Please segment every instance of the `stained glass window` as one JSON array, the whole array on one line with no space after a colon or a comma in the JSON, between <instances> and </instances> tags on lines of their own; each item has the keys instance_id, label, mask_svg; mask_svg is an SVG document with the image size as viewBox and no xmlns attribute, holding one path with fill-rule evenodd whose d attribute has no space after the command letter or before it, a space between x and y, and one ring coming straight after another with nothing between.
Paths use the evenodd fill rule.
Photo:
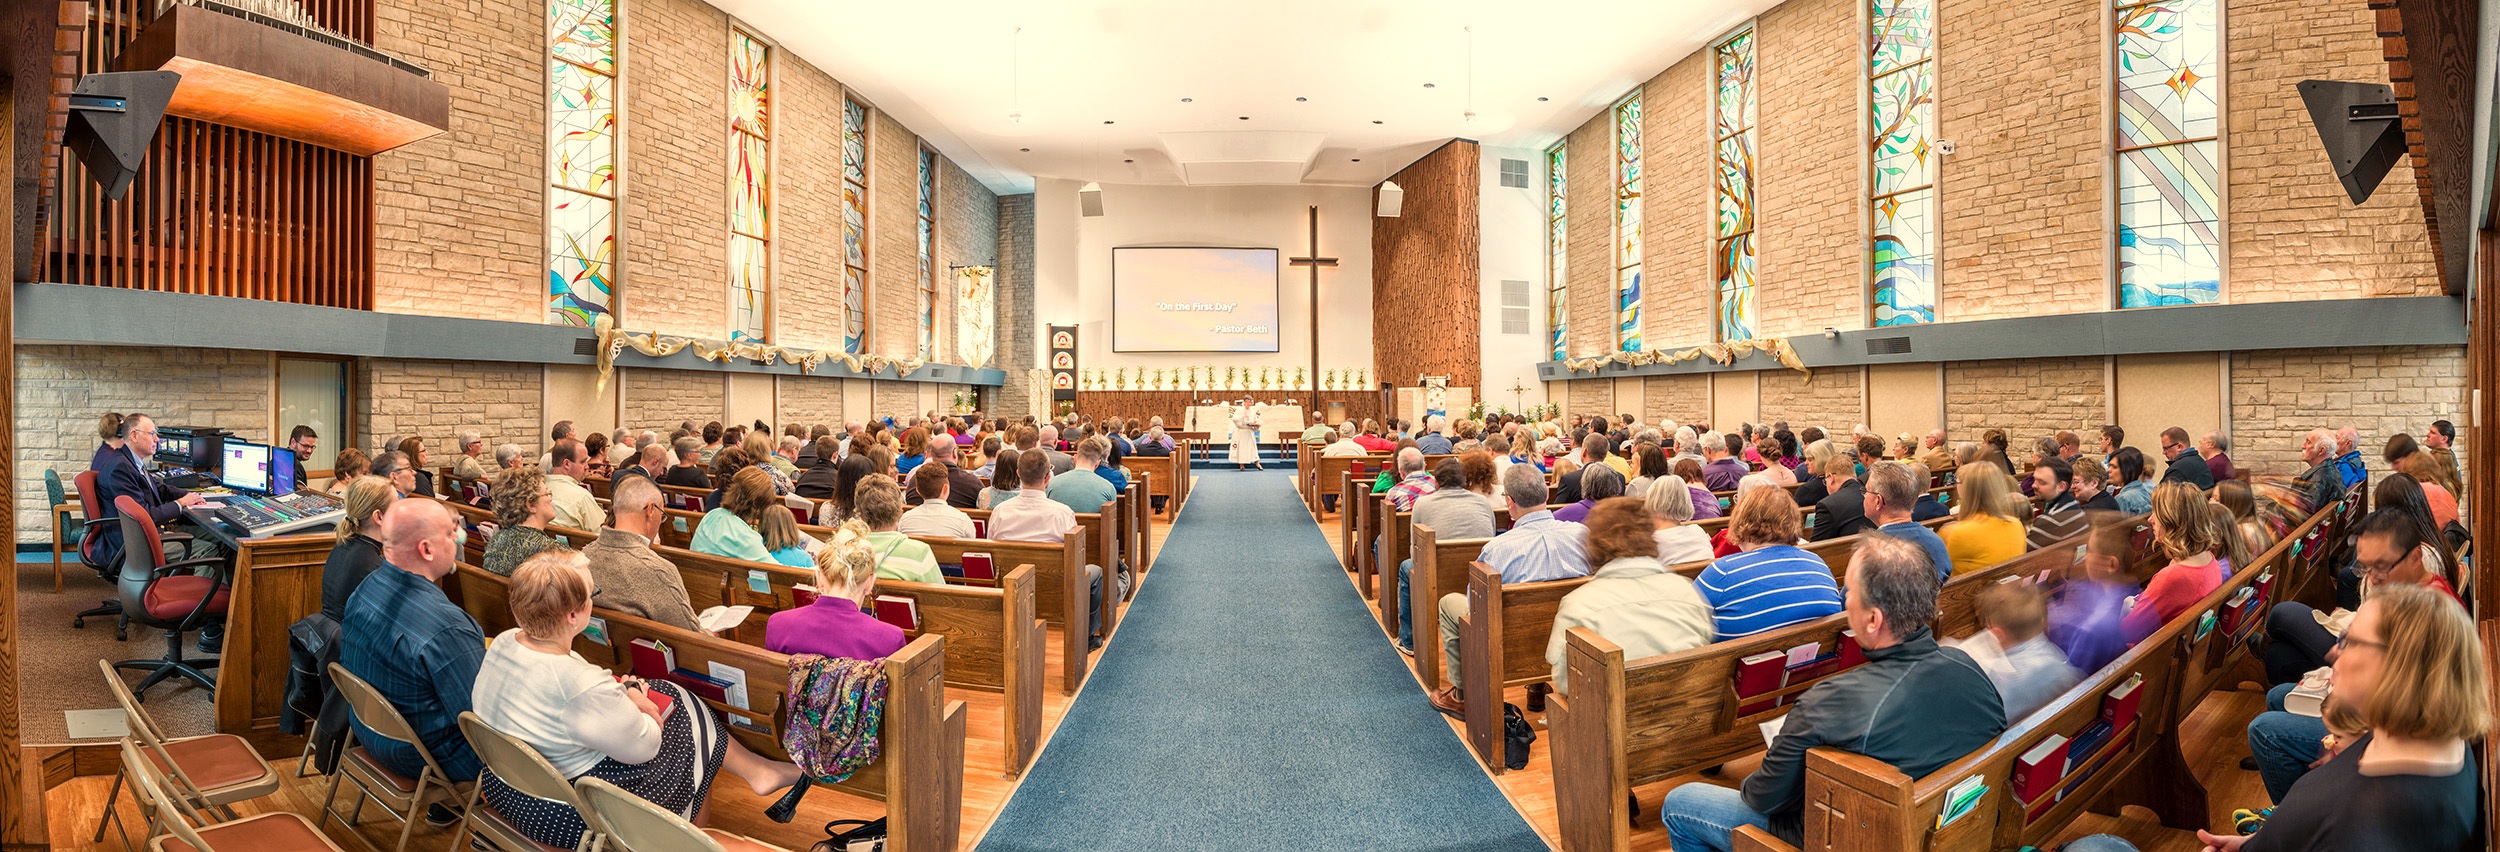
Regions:
<instances>
[{"instance_id":1,"label":"stained glass window","mask_svg":"<svg viewBox=\"0 0 2500 852\"><path fill-rule=\"evenodd\" d=\"M1616 334L1620 351L1641 351L1643 344L1641 325L1642 258L1642 173L1641 100L1638 91L1614 107L1615 191L1615 296Z\"/></svg>"},{"instance_id":2,"label":"stained glass window","mask_svg":"<svg viewBox=\"0 0 2500 852\"><path fill-rule=\"evenodd\" d=\"M2115 8L2115 104L2117 199L2117 279L2120 308L2212 303L2220 300L2222 248L2219 159L2219 0L2117 0Z\"/></svg>"},{"instance_id":3,"label":"stained glass window","mask_svg":"<svg viewBox=\"0 0 2500 852\"><path fill-rule=\"evenodd\" d=\"M1718 340L1746 340L1755 338L1756 253L1753 238L1754 225L1753 170L1755 151L1755 64L1754 31L1749 27L1714 45L1714 113L1715 189L1714 262L1716 333Z\"/></svg>"},{"instance_id":4,"label":"stained glass window","mask_svg":"<svg viewBox=\"0 0 2500 852\"><path fill-rule=\"evenodd\" d=\"M919 294L917 308L919 357L926 360L935 358L937 347L935 317L937 301L935 244L936 234L936 161L934 152L923 147L919 152L918 176L918 230Z\"/></svg>"},{"instance_id":5,"label":"stained glass window","mask_svg":"<svg viewBox=\"0 0 2500 852\"><path fill-rule=\"evenodd\" d=\"M1566 273L1566 198L1567 194L1566 165L1567 154L1566 145L1559 143L1546 152L1546 165L1548 172L1549 242L1549 283L1548 304L1550 348L1553 359L1561 360L1567 357L1566 341L1568 292Z\"/></svg>"},{"instance_id":6,"label":"stained glass window","mask_svg":"<svg viewBox=\"0 0 2500 852\"><path fill-rule=\"evenodd\" d=\"M547 322L586 327L613 309L615 226L618 192L615 135L617 127L616 28L614 0L551 0L549 23L549 149Z\"/></svg>"},{"instance_id":7,"label":"stained glass window","mask_svg":"<svg viewBox=\"0 0 2500 852\"><path fill-rule=\"evenodd\" d=\"M770 261L771 215L770 135L771 123L769 47L748 33L733 29L730 61L730 122L732 198L729 235L730 333L733 340L767 340L770 332L771 277Z\"/></svg>"},{"instance_id":8,"label":"stained glass window","mask_svg":"<svg viewBox=\"0 0 2500 852\"><path fill-rule=\"evenodd\" d=\"M1935 322L1937 309L1935 231L1938 219L1932 139L1934 120L1934 0L1869 0L1868 68L1869 82L1869 251L1873 325L1885 326Z\"/></svg>"},{"instance_id":9,"label":"stained glass window","mask_svg":"<svg viewBox=\"0 0 2500 852\"><path fill-rule=\"evenodd\" d=\"M842 199L844 262L842 293L843 329L843 352L854 354L863 354L867 315L866 306L867 263L865 249L867 182L867 111L859 103L845 99L844 108Z\"/></svg>"}]
</instances>

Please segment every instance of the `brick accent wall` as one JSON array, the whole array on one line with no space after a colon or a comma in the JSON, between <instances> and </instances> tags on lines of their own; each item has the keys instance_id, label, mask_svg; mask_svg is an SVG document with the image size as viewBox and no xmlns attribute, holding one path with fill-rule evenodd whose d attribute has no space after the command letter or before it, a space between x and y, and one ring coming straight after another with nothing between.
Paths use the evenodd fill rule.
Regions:
<instances>
[{"instance_id":1,"label":"brick accent wall","mask_svg":"<svg viewBox=\"0 0 2500 852\"><path fill-rule=\"evenodd\" d=\"M1405 191L1400 217L1371 219L1373 339L1397 343L1374 348L1373 375L1405 385L1425 375L1448 375L1450 386L1474 388L1481 384L1481 154L1475 142L1454 139L1390 177Z\"/></svg>"},{"instance_id":2,"label":"brick accent wall","mask_svg":"<svg viewBox=\"0 0 2500 852\"><path fill-rule=\"evenodd\" d=\"M496 320L539 322L545 313L544 220L546 119L543 58L546 4L509 0L444 3L431 0L385 0L376 4L375 48L427 67L450 91L450 132L373 158L374 307L385 312L453 315Z\"/></svg>"},{"instance_id":3,"label":"brick accent wall","mask_svg":"<svg viewBox=\"0 0 2500 852\"><path fill-rule=\"evenodd\" d=\"M775 159L773 220L775 257L773 339L778 344L839 349L841 338L840 291L843 269L839 180L841 164L842 86L828 76L785 52L775 55L776 126L772 145ZM725 335L725 328L710 335Z\"/></svg>"},{"instance_id":4,"label":"brick accent wall","mask_svg":"<svg viewBox=\"0 0 2500 852\"><path fill-rule=\"evenodd\" d=\"M1945 428L1954 441L1976 441L1983 430L1997 427L2009 432L2009 456L2027 457L2026 442L2059 430L2104 423L2109 416L2106 361L2099 357L1950 363L1945 368Z\"/></svg>"},{"instance_id":5,"label":"brick accent wall","mask_svg":"<svg viewBox=\"0 0 2500 852\"><path fill-rule=\"evenodd\" d=\"M2468 426L2465 349L2459 347L2402 347L2379 349L2276 350L2233 353L2230 365L2232 393L2229 399L2234 463L2262 474L2297 475L2308 468L2298 457L2299 445L2307 429L2355 426L2360 432L2359 447L2374 479L2389 472L2381 454L2386 439L2400 431L2419 436L2433 419L2449 419L2462 429ZM2464 443L2454 445L2463 465Z\"/></svg>"},{"instance_id":6,"label":"brick accent wall","mask_svg":"<svg viewBox=\"0 0 2500 852\"><path fill-rule=\"evenodd\" d=\"M363 359L356 364L353 403L357 411L358 446L370 452L385 442L412 435L423 439L434 467L450 463L458 449L455 438L460 430L477 428L490 450L504 443L514 443L534 453L543 451L548 442L541 431L545 393L543 368L533 364ZM333 451L345 443L325 435L323 451Z\"/></svg>"},{"instance_id":7,"label":"brick accent wall","mask_svg":"<svg viewBox=\"0 0 2500 852\"><path fill-rule=\"evenodd\" d=\"M1034 268L1034 195L1030 193L997 197L997 300L999 343L993 364L1007 373L1007 382L997 390L985 409L1002 418L1040 413L1042 399L1037 398L1027 374L1036 368L1035 356L1037 327L1034 312L1035 285Z\"/></svg>"},{"instance_id":8,"label":"brick accent wall","mask_svg":"<svg viewBox=\"0 0 2500 852\"><path fill-rule=\"evenodd\" d=\"M147 413L161 426L211 425L226 428L251 441L268 442L275 408L271 356L263 352L149 347L19 346L16 350L15 427L18 439L15 479L17 541L48 542L52 533L42 471L57 470L67 486L76 473L86 470L100 441L94 430L98 416L107 411ZM325 449L338 443L325 437Z\"/></svg>"},{"instance_id":9,"label":"brick accent wall","mask_svg":"<svg viewBox=\"0 0 2500 852\"><path fill-rule=\"evenodd\" d=\"M1707 410L1709 375L1646 376L1643 380L1643 409L1637 413L1644 423L1660 424L1672 419L1680 424L1705 418ZM1623 412L1609 408L1609 413L1618 414Z\"/></svg>"},{"instance_id":10,"label":"brick accent wall","mask_svg":"<svg viewBox=\"0 0 2500 852\"><path fill-rule=\"evenodd\" d=\"M869 351L895 357L909 357L916 353L917 212L918 137L882 111L870 108L870 226Z\"/></svg>"},{"instance_id":11,"label":"brick accent wall","mask_svg":"<svg viewBox=\"0 0 2500 852\"><path fill-rule=\"evenodd\" d=\"M1939 318L1945 322L2103 310L2114 304L2104 198L2110 163L2103 134L2105 43L2099 31L2103 5L2087 0L2008 3L1991 0L1941 0L1938 11L1938 137L1957 141L1959 150L1940 164Z\"/></svg>"},{"instance_id":12,"label":"brick accent wall","mask_svg":"<svg viewBox=\"0 0 2500 852\"><path fill-rule=\"evenodd\" d=\"M908 423L908 418L920 414L921 408L917 384L895 381L872 381L870 394L871 410L857 413L862 420L892 416L899 425Z\"/></svg>"},{"instance_id":13,"label":"brick accent wall","mask_svg":"<svg viewBox=\"0 0 2500 852\"><path fill-rule=\"evenodd\" d=\"M1860 181L1847 178L1859 171L1853 164L1864 155L1860 75L1851 70L1863 57L1858 8L1841 0L1793 0L1762 14L1757 20L1757 100L1756 241L1760 282L1756 296L1756 338L1779 337L1832 327L1853 329L1865 327L1864 258Z\"/></svg>"},{"instance_id":14,"label":"brick accent wall","mask_svg":"<svg viewBox=\"0 0 2500 852\"><path fill-rule=\"evenodd\" d=\"M1708 51L1699 51L1644 84L1644 144L1643 233L1644 271L1643 328L1648 350L1673 349L1711 341L1714 324L1713 303L1715 287L1711 238L1714 219L1714 171L1710 140L1710 61Z\"/></svg>"},{"instance_id":15,"label":"brick accent wall","mask_svg":"<svg viewBox=\"0 0 2500 852\"><path fill-rule=\"evenodd\" d=\"M722 419L726 410L724 376L717 372L643 369L639 370L618 370L618 376L623 382L623 424L631 428L658 431L664 436L684 421L691 420L699 427L707 422Z\"/></svg>"},{"instance_id":16,"label":"brick accent wall","mask_svg":"<svg viewBox=\"0 0 2500 852\"><path fill-rule=\"evenodd\" d=\"M1567 218L1566 277L1569 281L1567 351L1574 357L1614 351L1613 286L1613 157L1610 110L1604 110L1568 136L1566 214Z\"/></svg>"},{"instance_id":17,"label":"brick accent wall","mask_svg":"<svg viewBox=\"0 0 2500 852\"><path fill-rule=\"evenodd\" d=\"M1565 382L1565 415L1576 414L1615 413L1613 386L1613 379L1584 379Z\"/></svg>"},{"instance_id":18,"label":"brick accent wall","mask_svg":"<svg viewBox=\"0 0 2500 852\"><path fill-rule=\"evenodd\" d=\"M1845 433L1852 425L1866 419L1863 386L1864 371L1857 367L1836 367L1814 371L1809 382L1807 375L1788 369L1766 370L1760 372L1760 416L1764 422L1787 421L1794 430L1809 425L1821 425L1828 431L1836 427Z\"/></svg>"},{"instance_id":19,"label":"brick accent wall","mask_svg":"<svg viewBox=\"0 0 2500 852\"><path fill-rule=\"evenodd\" d=\"M2295 85L2305 79L2388 82L2390 69L2375 29L2375 12L2360 4L2318 6L2289 0L2244 0L2231 4L2226 41L2230 57L2227 95L2229 160L2228 225L2231 249L2224 284L2225 299L2233 303L2308 300L2327 292L2339 297L2437 295L2443 292L2418 193L2404 190L2415 185L2410 158L2401 158L2370 202L2355 209L2334 179Z\"/></svg>"},{"instance_id":20,"label":"brick accent wall","mask_svg":"<svg viewBox=\"0 0 2500 852\"><path fill-rule=\"evenodd\" d=\"M627 144L624 251L620 319L625 328L718 339L727 336L727 114L728 24L724 14L699 0L639 0L629 7L625 25ZM791 65L788 53L776 54L777 67Z\"/></svg>"}]
</instances>

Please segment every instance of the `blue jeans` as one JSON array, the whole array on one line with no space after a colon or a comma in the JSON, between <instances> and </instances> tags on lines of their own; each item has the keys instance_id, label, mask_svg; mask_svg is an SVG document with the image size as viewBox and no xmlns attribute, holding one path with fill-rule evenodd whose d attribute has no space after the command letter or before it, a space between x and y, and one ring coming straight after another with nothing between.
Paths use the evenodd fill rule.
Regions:
<instances>
[{"instance_id":1,"label":"blue jeans","mask_svg":"<svg viewBox=\"0 0 2500 852\"><path fill-rule=\"evenodd\" d=\"M2062 848L2062 852L2137 852L2137 847L2119 837L2104 834L2085 837L2065 844Z\"/></svg>"},{"instance_id":2,"label":"blue jeans","mask_svg":"<svg viewBox=\"0 0 2500 852\"><path fill-rule=\"evenodd\" d=\"M2268 712L2261 713L2250 721L2246 735L2248 744L2270 797L2275 802L2281 802L2293 785L2309 771L2309 764L2319 757L2327 729L2322 719L2283 711L2285 696L2295 687L2292 683L2271 688L2267 698Z\"/></svg>"},{"instance_id":3,"label":"blue jeans","mask_svg":"<svg viewBox=\"0 0 2500 852\"><path fill-rule=\"evenodd\" d=\"M1414 562L1410 559L1401 562L1397 574L1397 641L1400 648L1412 651L1413 647L1409 579Z\"/></svg>"},{"instance_id":4,"label":"blue jeans","mask_svg":"<svg viewBox=\"0 0 2500 852\"><path fill-rule=\"evenodd\" d=\"M1678 852L1726 852L1731 849L1733 831L1747 825L1769 829L1769 818L1745 805L1738 790L1701 782L1691 782L1671 790L1662 804L1660 818L1668 833L1672 848Z\"/></svg>"}]
</instances>

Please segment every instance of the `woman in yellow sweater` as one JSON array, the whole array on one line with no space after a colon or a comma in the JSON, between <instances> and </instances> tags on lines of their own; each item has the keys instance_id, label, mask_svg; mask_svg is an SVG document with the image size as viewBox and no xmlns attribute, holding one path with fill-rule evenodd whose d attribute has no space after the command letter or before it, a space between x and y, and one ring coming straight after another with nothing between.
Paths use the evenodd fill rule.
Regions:
<instances>
[{"instance_id":1,"label":"woman in yellow sweater","mask_svg":"<svg viewBox=\"0 0 2500 852\"><path fill-rule=\"evenodd\" d=\"M2027 550L2026 529L2017 511L2011 477L1995 466L1975 465L1962 469L1957 491L1959 519L1942 527L1939 533L1952 560L1952 575L1957 576L1980 570L2023 554Z\"/></svg>"}]
</instances>

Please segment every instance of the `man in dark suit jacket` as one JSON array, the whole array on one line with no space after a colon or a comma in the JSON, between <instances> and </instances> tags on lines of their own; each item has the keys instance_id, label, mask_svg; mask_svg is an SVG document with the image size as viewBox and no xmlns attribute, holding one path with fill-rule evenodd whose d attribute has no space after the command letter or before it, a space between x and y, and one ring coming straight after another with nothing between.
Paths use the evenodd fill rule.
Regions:
<instances>
[{"instance_id":1,"label":"man in dark suit jacket","mask_svg":"<svg viewBox=\"0 0 2500 852\"><path fill-rule=\"evenodd\" d=\"M801 496L817 499L830 499L838 484L838 472L839 460L835 450L837 446L836 439L829 436L815 438L810 447L814 450L814 464L803 471L793 482L793 492Z\"/></svg>"},{"instance_id":2,"label":"man in dark suit jacket","mask_svg":"<svg viewBox=\"0 0 2500 852\"><path fill-rule=\"evenodd\" d=\"M2195 449L2184 429L2175 426L2164 430L2160 435L2161 450L2170 463L2162 478L2163 482L2179 481L2191 484L2201 489L2211 489L2214 485L2214 478L2206 462Z\"/></svg>"},{"instance_id":3,"label":"man in dark suit jacket","mask_svg":"<svg viewBox=\"0 0 2500 852\"><path fill-rule=\"evenodd\" d=\"M1610 451L1611 440L1602 435L1591 433L1580 444L1579 455L1583 468L1562 474L1557 479L1557 491L1553 503L1560 505L1579 502L1583 495L1580 483L1582 470L1589 466L1603 464Z\"/></svg>"},{"instance_id":4,"label":"man in dark suit jacket","mask_svg":"<svg viewBox=\"0 0 2500 852\"><path fill-rule=\"evenodd\" d=\"M102 518L119 518L116 497L129 496L148 512L150 523L161 526L181 517L183 508L204 504L204 497L167 485L145 473L140 466L141 460L154 456L159 444L157 429L150 417L132 414L126 430L126 452L103 455L97 479ZM106 565L118 566L123 554L120 524L102 525L98 553Z\"/></svg>"},{"instance_id":5,"label":"man in dark suit jacket","mask_svg":"<svg viewBox=\"0 0 2500 852\"><path fill-rule=\"evenodd\" d=\"M1865 515L1863 486L1860 480L1848 475L1849 466L1845 460L1831 464L1834 474L1824 478L1831 486L1831 493L1817 504L1814 516L1814 528L1809 540L1822 541L1859 533L1875 528L1876 524Z\"/></svg>"}]
</instances>

